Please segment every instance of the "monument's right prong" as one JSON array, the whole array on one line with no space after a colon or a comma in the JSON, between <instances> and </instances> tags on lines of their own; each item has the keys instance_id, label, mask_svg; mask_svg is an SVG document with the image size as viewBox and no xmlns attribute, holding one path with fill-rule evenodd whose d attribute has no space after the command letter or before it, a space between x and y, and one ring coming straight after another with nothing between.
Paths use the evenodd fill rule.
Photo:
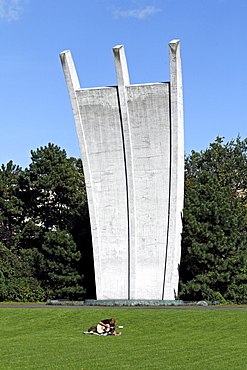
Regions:
<instances>
[{"instance_id":1,"label":"monument's right prong","mask_svg":"<svg viewBox=\"0 0 247 370\"><path fill-rule=\"evenodd\" d=\"M171 127L170 131L171 139L171 158L170 181L170 209L168 221L169 227L165 272L163 297L166 297L173 288L174 291L174 300L176 297L178 292L178 288L179 271L179 267L181 252L182 215L184 192L184 136L183 99L182 76L181 58L180 51L180 40L173 40L169 43L170 59L170 112Z\"/></svg>"},{"instance_id":2,"label":"monument's right prong","mask_svg":"<svg viewBox=\"0 0 247 370\"><path fill-rule=\"evenodd\" d=\"M182 79L182 68L181 63L180 44L180 40L173 40L169 43L170 55L170 75L171 97L171 104L172 114L173 120L175 120L183 123L183 96ZM182 123L182 129L183 125Z\"/></svg>"}]
</instances>

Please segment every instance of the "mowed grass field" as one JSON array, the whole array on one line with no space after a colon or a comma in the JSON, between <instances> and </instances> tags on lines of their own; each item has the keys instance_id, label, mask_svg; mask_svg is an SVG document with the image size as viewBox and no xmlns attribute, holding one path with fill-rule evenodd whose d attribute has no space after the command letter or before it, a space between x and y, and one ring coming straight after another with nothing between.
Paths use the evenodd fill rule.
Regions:
<instances>
[{"instance_id":1,"label":"mowed grass field","mask_svg":"<svg viewBox=\"0 0 247 370\"><path fill-rule=\"evenodd\" d=\"M104 308L6 308L0 307L0 369L65 369L69 370L118 369L229 369L247 369L247 310L188 309L164 309ZM123 335L118 337L89 335L83 334L91 325L95 325L100 319L115 317L119 325L124 325Z\"/></svg>"}]
</instances>

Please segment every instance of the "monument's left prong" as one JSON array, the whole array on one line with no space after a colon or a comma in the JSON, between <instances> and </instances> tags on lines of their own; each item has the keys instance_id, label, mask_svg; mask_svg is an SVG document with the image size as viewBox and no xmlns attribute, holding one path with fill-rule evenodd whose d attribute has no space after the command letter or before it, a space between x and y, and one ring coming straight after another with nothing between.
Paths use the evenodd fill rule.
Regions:
<instances>
[{"instance_id":1,"label":"monument's left prong","mask_svg":"<svg viewBox=\"0 0 247 370\"><path fill-rule=\"evenodd\" d=\"M67 50L60 53L60 58L68 90L72 108L75 122L79 141L80 148L81 148L80 141L82 134L82 128L80 115L78 105L77 99L75 91L79 89L80 89L80 85L78 77L76 70L70 50Z\"/></svg>"},{"instance_id":2,"label":"monument's left prong","mask_svg":"<svg viewBox=\"0 0 247 370\"><path fill-rule=\"evenodd\" d=\"M81 90L80 84L76 70L70 50L67 50L60 53L60 58L65 78L73 112L76 129L83 166L87 190L87 198L90 205L90 218L91 226L94 226L95 230L93 236L94 244L98 246L98 230L95 226L97 222L95 215L95 205L92 188L92 176L90 168L89 154L87 141L85 137L85 129L82 122L82 117L80 113L78 98L78 91ZM101 275L101 268L100 257L97 248L96 251L94 249L94 264L99 272L97 275L97 295L101 298L103 294L102 290Z\"/></svg>"},{"instance_id":3,"label":"monument's left prong","mask_svg":"<svg viewBox=\"0 0 247 370\"><path fill-rule=\"evenodd\" d=\"M72 57L70 50L67 50L60 53L60 58L64 73L69 92L71 94L72 90L74 91L80 88L80 84Z\"/></svg>"}]
</instances>

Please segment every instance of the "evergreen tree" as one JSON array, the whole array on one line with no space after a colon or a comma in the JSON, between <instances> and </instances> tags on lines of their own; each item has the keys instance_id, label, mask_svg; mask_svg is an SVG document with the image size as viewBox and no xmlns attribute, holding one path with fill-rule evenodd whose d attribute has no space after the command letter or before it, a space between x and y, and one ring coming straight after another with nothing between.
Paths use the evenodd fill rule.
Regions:
<instances>
[{"instance_id":1,"label":"evergreen tree","mask_svg":"<svg viewBox=\"0 0 247 370\"><path fill-rule=\"evenodd\" d=\"M198 152L192 151L191 155L185 159L185 174L187 179L191 177L195 178L203 171L215 174L221 186L230 186L234 195L234 196L243 195L247 188L247 139L242 140L239 136L234 140L232 140L224 144L224 138L217 137L214 143L211 143L205 151ZM240 200L246 203L247 199L244 195Z\"/></svg>"},{"instance_id":2,"label":"evergreen tree","mask_svg":"<svg viewBox=\"0 0 247 370\"><path fill-rule=\"evenodd\" d=\"M82 287L83 263L82 257L85 246L85 233L88 233L89 221L83 172L81 160L73 158L67 158L65 150L61 150L58 146L50 143L48 145L31 152L31 164L20 177L21 193L26 212L26 221L23 225L19 241L22 248L26 250L26 255L30 256L34 273L41 285L47 292L47 298L55 297L66 298L82 297L84 291Z\"/></svg>"},{"instance_id":3,"label":"evergreen tree","mask_svg":"<svg viewBox=\"0 0 247 370\"><path fill-rule=\"evenodd\" d=\"M43 300L50 298L82 299L84 292L82 277L85 270L94 282L91 235L82 164L81 159L67 158L65 150L61 150L58 146L50 143L48 145L31 152L31 165L23 171L11 161L0 169L0 300L28 301ZM89 283L87 278L87 288L94 289L94 283ZM91 267L90 273L86 270Z\"/></svg>"},{"instance_id":4,"label":"evergreen tree","mask_svg":"<svg viewBox=\"0 0 247 370\"><path fill-rule=\"evenodd\" d=\"M40 253L40 277L41 284L46 290L50 298L82 299L84 291L82 284L82 276L79 275L78 270L78 264L81 258L81 254L77 249L76 245L72 238L72 236L65 231L57 230L55 231L50 231L45 233L44 239Z\"/></svg>"},{"instance_id":5,"label":"evergreen tree","mask_svg":"<svg viewBox=\"0 0 247 370\"><path fill-rule=\"evenodd\" d=\"M36 225L40 225L47 231L58 228L62 230L66 229L68 230L73 227L73 218L80 213L81 209L86 207L86 193L83 173L78 170L80 161L73 158L67 159L65 150L62 150L56 145L49 143L48 146L42 147L35 151L31 151L31 163L21 180L22 183L23 197L25 197L26 211L30 218Z\"/></svg>"},{"instance_id":6,"label":"evergreen tree","mask_svg":"<svg viewBox=\"0 0 247 370\"><path fill-rule=\"evenodd\" d=\"M187 300L198 300L202 299L215 300L231 300L235 302L247 302L246 257L247 245L246 228L247 213L245 191L245 180L243 176L246 172L245 166L246 160L246 141L241 142L239 138L223 146L221 137L217 139L205 152L193 153L185 159L185 199L182 242L182 252L180 272L180 298Z\"/></svg>"},{"instance_id":7,"label":"evergreen tree","mask_svg":"<svg viewBox=\"0 0 247 370\"><path fill-rule=\"evenodd\" d=\"M22 170L19 166L14 165L12 161L9 161L6 166L2 164L0 171L0 235L1 241L8 245L12 244L12 238L16 233L18 228L24 217L23 213L23 209L24 205L19 196L19 184L18 180Z\"/></svg>"}]
</instances>

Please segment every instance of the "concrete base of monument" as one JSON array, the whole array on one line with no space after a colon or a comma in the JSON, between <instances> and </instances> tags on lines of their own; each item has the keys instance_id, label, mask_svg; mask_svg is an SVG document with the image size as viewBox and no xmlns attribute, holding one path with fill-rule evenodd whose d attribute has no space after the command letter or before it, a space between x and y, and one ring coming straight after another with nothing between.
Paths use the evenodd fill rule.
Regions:
<instances>
[{"instance_id":1,"label":"concrete base of monument","mask_svg":"<svg viewBox=\"0 0 247 370\"><path fill-rule=\"evenodd\" d=\"M86 301L85 299L84 305L89 306L172 306L185 305L184 301L180 300L91 300L87 299Z\"/></svg>"}]
</instances>

